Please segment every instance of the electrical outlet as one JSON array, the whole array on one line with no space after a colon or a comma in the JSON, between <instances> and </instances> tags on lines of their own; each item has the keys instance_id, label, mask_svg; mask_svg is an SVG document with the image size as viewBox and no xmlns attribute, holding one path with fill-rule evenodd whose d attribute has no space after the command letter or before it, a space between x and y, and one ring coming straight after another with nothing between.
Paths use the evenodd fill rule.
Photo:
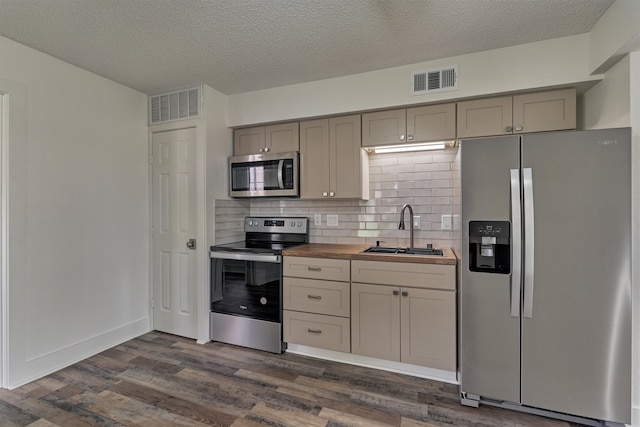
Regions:
<instances>
[{"instance_id":1,"label":"electrical outlet","mask_svg":"<svg viewBox=\"0 0 640 427\"><path fill-rule=\"evenodd\" d=\"M317 213L315 214L314 215L314 225L317 226L321 226L322 224L322 218L321 214Z\"/></svg>"},{"instance_id":2,"label":"electrical outlet","mask_svg":"<svg viewBox=\"0 0 640 427\"><path fill-rule=\"evenodd\" d=\"M420 228L420 216L413 216L413 227L416 228Z\"/></svg>"},{"instance_id":3,"label":"electrical outlet","mask_svg":"<svg viewBox=\"0 0 640 427\"><path fill-rule=\"evenodd\" d=\"M442 215L441 218L441 229L444 230L451 230L452 228L452 215Z\"/></svg>"},{"instance_id":4,"label":"electrical outlet","mask_svg":"<svg viewBox=\"0 0 640 427\"><path fill-rule=\"evenodd\" d=\"M327 220L327 226L334 227L338 227L338 215L336 214L332 215L328 215L326 216Z\"/></svg>"}]
</instances>

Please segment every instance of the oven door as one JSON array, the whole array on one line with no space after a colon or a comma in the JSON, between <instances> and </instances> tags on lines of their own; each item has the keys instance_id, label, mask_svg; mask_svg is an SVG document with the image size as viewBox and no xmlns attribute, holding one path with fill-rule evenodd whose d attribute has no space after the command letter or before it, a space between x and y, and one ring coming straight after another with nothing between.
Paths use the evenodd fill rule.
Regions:
<instances>
[{"instance_id":1,"label":"oven door","mask_svg":"<svg viewBox=\"0 0 640 427\"><path fill-rule=\"evenodd\" d=\"M270 254L255 254L211 251L211 311L216 313L234 315L272 322L281 322L281 256Z\"/></svg>"}]
</instances>

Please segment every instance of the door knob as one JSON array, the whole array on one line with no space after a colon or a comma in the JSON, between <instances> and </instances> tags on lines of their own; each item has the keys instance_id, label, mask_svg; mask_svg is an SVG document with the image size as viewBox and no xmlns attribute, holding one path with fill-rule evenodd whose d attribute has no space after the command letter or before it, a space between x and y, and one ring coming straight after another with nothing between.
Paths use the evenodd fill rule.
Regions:
<instances>
[{"instance_id":1,"label":"door knob","mask_svg":"<svg viewBox=\"0 0 640 427\"><path fill-rule=\"evenodd\" d=\"M190 240L186 243L186 247L189 249L194 250L196 249L196 239L189 239Z\"/></svg>"}]
</instances>

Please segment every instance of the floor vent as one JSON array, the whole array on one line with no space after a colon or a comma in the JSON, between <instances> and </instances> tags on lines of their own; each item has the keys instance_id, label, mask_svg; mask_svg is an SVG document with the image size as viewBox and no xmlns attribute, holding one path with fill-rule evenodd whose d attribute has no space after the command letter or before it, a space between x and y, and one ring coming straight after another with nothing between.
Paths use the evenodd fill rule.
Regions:
<instances>
[{"instance_id":1,"label":"floor vent","mask_svg":"<svg viewBox=\"0 0 640 427\"><path fill-rule=\"evenodd\" d=\"M200 114L200 87L181 91L149 96L150 124L155 124L198 117Z\"/></svg>"},{"instance_id":2,"label":"floor vent","mask_svg":"<svg viewBox=\"0 0 640 427\"><path fill-rule=\"evenodd\" d=\"M458 67L455 65L441 68L423 71L416 71L411 73L411 95L420 95L430 93L458 90Z\"/></svg>"}]
</instances>

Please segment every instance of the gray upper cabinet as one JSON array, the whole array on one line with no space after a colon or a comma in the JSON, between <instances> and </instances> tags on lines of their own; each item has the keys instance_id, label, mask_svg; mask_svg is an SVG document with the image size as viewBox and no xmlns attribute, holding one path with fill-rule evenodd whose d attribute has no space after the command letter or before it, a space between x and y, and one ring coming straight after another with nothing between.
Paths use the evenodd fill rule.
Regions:
<instances>
[{"instance_id":1,"label":"gray upper cabinet","mask_svg":"<svg viewBox=\"0 0 640 427\"><path fill-rule=\"evenodd\" d=\"M362 147L368 147L430 141L451 140L456 138L456 108L454 103L450 103L402 109L367 113L362 115Z\"/></svg>"},{"instance_id":2,"label":"gray upper cabinet","mask_svg":"<svg viewBox=\"0 0 640 427\"><path fill-rule=\"evenodd\" d=\"M368 199L369 195L368 164L368 156L360 146L361 136L361 115L351 115L324 119L305 121L300 123L300 148L301 162L300 185L301 191L300 198L307 199L341 198L346 199Z\"/></svg>"},{"instance_id":3,"label":"gray upper cabinet","mask_svg":"<svg viewBox=\"0 0 640 427\"><path fill-rule=\"evenodd\" d=\"M560 90L510 96L465 101L457 103L457 138L463 138L537 132L557 130L576 129L576 93L575 89Z\"/></svg>"},{"instance_id":4,"label":"gray upper cabinet","mask_svg":"<svg viewBox=\"0 0 640 427\"><path fill-rule=\"evenodd\" d=\"M238 156L265 153L277 153L295 151L299 150L299 122L292 122L272 125L238 129L234 130L234 155Z\"/></svg>"}]
</instances>

